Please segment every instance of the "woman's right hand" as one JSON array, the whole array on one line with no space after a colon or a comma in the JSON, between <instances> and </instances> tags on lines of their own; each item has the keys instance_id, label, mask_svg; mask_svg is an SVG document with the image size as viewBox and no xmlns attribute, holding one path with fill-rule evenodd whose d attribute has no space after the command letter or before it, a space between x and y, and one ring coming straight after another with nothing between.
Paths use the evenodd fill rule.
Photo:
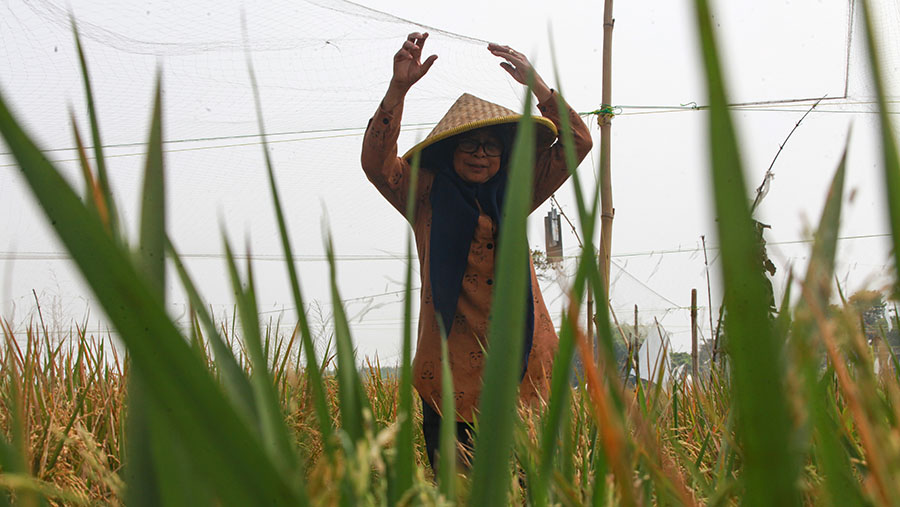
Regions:
<instances>
[{"instance_id":1,"label":"woman's right hand","mask_svg":"<svg viewBox=\"0 0 900 507\"><path fill-rule=\"evenodd\" d=\"M426 74L437 58L437 55L431 55L423 63L421 60L422 50L429 33L419 33L415 32L409 34L401 49L393 57L393 73L389 89L388 96L399 94L400 99L418 80ZM389 107L394 104L384 104Z\"/></svg>"}]
</instances>

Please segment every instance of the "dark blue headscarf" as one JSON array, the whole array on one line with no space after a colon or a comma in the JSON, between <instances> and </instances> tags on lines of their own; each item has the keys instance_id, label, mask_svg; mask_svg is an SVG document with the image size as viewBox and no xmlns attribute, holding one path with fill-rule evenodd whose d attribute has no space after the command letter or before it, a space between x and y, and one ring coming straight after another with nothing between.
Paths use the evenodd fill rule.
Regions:
<instances>
[{"instance_id":1,"label":"dark blue headscarf","mask_svg":"<svg viewBox=\"0 0 900 507\"><path fill-rule=\"evenodd\" d=\"M436 172L430 195L433 216L430 239L430 274L433 300L437 315L447 335L451 332L464 275L468 261L469 250L477 226L479 208L493 220L499 230L502 225L502 209L507 180L505 157L497 174L485 183L469 183L460 178L452 166L452 152L445 144L440 160L435 160ZM521 376L524 377L533 341L534 323L534 306L530 267L526 273L528 281L525 332ZM508 149L511 143L505 143Z\"/></svg>"}]
</instances>

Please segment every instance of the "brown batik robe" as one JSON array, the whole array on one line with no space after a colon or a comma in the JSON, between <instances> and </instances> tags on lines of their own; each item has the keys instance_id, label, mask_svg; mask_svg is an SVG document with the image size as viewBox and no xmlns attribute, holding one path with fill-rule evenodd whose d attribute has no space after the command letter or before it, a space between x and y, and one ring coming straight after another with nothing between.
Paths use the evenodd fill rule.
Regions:
<instances>
[{"instance_id":1,"label":"brown batik robe","mask_svg":"<svg viewBox=\"0 0 900 507\"><path fill-rule=\"evenodd\" d=\"M448 341L457 415L457 420L471 422L477 406L481 389L490 307L493 289L494 264L497 229L491 218L482 212L478 219L457 304L457 311ZM432 298L430 279L430 231L432 212L429 195L434 176L433 172L424 167L418 178L414 219L411 225L414 231L420 268L421 285L417 348L413 364L413 381L416 389L423 399L439 412L441 405L441 339ZM392 206L405 216L410 174L409 163L398 156L397 144L403 107L401 103L389 112L380 106L370 121L364 137L361 162L367 177ZM534 327L533 344L526 373L519 390L520 401L531 403L547 398L553 360L559 342L541 293L532 263L530 267L534 301ZM534 179L532 212L564 183L568 176L561 139L552 146L537 152ZM566 105L579 163L593 147L589 130L576 112ZM537 105L539 111L560 129L556 91L549 99Z\"/></svg>"}]
</instances>

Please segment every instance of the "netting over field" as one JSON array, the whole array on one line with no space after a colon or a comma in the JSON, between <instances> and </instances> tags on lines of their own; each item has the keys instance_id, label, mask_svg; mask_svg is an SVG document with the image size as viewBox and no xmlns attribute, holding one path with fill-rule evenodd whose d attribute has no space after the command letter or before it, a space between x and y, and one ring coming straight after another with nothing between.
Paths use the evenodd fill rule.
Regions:
<instances>
[{"instance_id":1,"label":"netting over field","mask_svg":"<svg viewBox=\"0 0 900 507\"><path fill-rule=\"evenodd\" d=\"M110 8L108 2L70 1L88 57L111 177L129 230L134 234L152 89L158 71L162 77L170 234L203 289L204 296L221 312L230 311L231 294L220 258L222 229L237 243L251 239L263 311L275 315L290 303L265 173L246 61L249 55L256 69L269 141L304 284L311 298L326 301L322 228L334 235L341 277L361 353L393 359L399 338L405 224L363 177L358 160L362 134L390 79L390 58L410 30L430 31L426 50L440 48L438 64L410 93L404 113L401 152L425 134L462 91L520 110L523 89L500 70L484 49L487 41L419 24L349 2L337 0L207 1L123 1ZM666 53L665 44L647 49L640 40L649 29L664 38L674 28L661 6L642 13L618 6L617 63L622 68L614 143L618 236L642 230L640 242L613 240L612 307L629 315L635 303L648 321L656 318L682 343L689 324L684 299L691 287L701 288L701 322L706 322L706 268L698 240L712 222L701 220L702 197L668 202L678 179L704 196L704 172L693 147L690 156L667 154L675 132L699 130L700 116L674 118L669 112L691 114L691 96L675 98L667 93L698 82L700 69L685 65L658 75L653 71L679 61ZM755 103L735 108L744 119L764 110L779 114L788 127L810 104L793 100L830 95L819 108L835 117L875 111L855 3L796 5L773 0L742 7L719 1L723 52L735 76L734 102ZM88 123L67 4L64 0L9 0L0 7L0 88L28 129L76 185L80 186L69 109L86 135ZM3 315L21 323L33 306L32 288L59 307L59 314L81 316L90 301L25 188L5 145L0 148L0 272ZM795 17L818 10L827 22L757 26L755 40L729 38L729 29L753 24L768 16ZM875 2L878 31L883 41L900 41L900 6L894 1ZM900 94L900 44L887 43L881 53L894 101ZM568 100L581 112L600 108L599 83L573 88ZM698 225L678 233L665 222L681 212ZM544 288L558 314L561 282ZM751 167L774 154L770 146L749 155ZM184 312L184 298L172 287L172 312ZM531 238L542 238L540 209L531 227ZM590 156L581 171L587 184L593 184ZM787 134L780 125L771 129L770 145ZM649 178L637 169L664 166L666 170ZM646 213L660 217L653 227L637 222ZM584 36L600 47L600 30ZM780 41L800 32L800 45ZM629 139L646 135L654 140L632 144ZM241 18L246 18L248 41L242 38ZM806 67L822 70L824 77L811 76ZM565 211L573 212L567 197L560 196ZM567 254L576 242L566 233ZM803 253L785 253L780 264ZM325 321L330 310L324 301L320 307ZM641 71L653 76L649 79L634 79Z\"/></svg>"}]
</instances>

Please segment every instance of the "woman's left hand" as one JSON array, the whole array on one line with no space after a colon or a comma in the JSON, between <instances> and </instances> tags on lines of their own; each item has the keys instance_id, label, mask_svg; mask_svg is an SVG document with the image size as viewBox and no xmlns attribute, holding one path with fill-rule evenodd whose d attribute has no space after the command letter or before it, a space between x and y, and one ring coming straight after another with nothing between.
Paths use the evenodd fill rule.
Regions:
<instances>
[{"instance_id":1,"label":"woman's left hand","mask_svg":"<svg viewBox=\"0 0 900 507\"><path fill-rule=\"evenodd\" d=\"M500 66L510 74L520 84L527 85L530 72L534 75L533 91L539 102L543 102L551 96L552 92L531 64L525 55L514 50L508 46L490 43L487 48L493 55L507 60L500 63Z\"/></svg>"}]
</instances>

